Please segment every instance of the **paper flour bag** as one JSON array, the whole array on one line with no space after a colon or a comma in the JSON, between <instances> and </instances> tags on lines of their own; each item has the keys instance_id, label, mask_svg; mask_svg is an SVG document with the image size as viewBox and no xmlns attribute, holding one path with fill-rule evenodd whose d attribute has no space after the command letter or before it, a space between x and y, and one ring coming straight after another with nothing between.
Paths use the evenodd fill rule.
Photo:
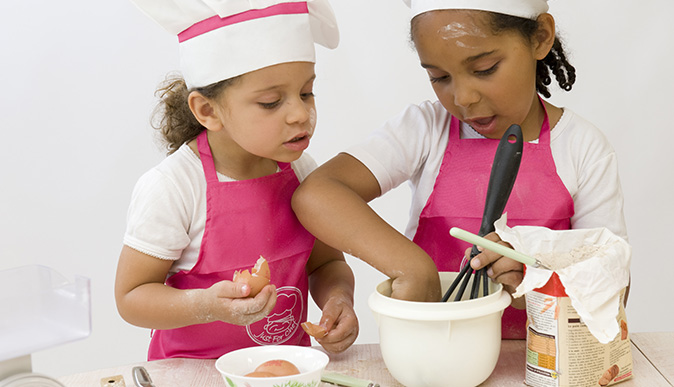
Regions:
<instances>
[{"instance_id":1,"label":"paper flour bag","mask_svg":"<svg viewBox=\"0 0 674 387\"><path fill-rule=\"evenodd\" d=\"M513 297L525 296L527 312L527 334L526 385L538 387L557 387L608 386L630 378L632 374L631 345L623 302L626 287L629 283L629 271L631 256L631 248L627 242L604 228L554 231L543 227L521 226L507 228L505 216L495 223L496 231L502 240L509 242L515 249L537 259L552 270L530 267L526 267L524 278Z\"/></svg>"}]
</instances>

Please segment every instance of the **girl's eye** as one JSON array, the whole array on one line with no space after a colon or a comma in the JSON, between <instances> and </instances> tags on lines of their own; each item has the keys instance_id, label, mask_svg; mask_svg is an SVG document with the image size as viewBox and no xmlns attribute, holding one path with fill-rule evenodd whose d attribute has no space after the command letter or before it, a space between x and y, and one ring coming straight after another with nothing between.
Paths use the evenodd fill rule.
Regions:
<instances>
[{"instance_id":1,"label":"girl's eye","mask_svg":"<svg viewBox=\"0 0 674 387\"><path fill-rule=\"evenodd\" d=\"M499 63L498 62L491 67L485 70L483 70L475 71L475 74L479 76L487 76L493 74L498 68Z\"/></svg>"},{"instance_id":2,"label":"girl's eye","mask_svg":"<svg viewBox=\"0 0 674 387\"><path fill-rule=\"evenodd\" d=\"M449 76L445 75L446 76L436 77L430 76L429 78L432 84L433 83L438 83L446 81L449 79Z\"/></svg>"},{"instance_id":3,"label":"girl's eye","mask_svg":"<svg viewBox=\"0 0 674 387\"><path fill-rule=\"evenodd\" d=\"M447 73L442 71L438 71L431 69L427 69L427 74L429 77L430 82L434 84L436 83L445 82L451 80L451 76Z\"/></svg>"},{"instance_id":4,"label":"girl's eye","mask_svg":"<svg viewBox=\"0 0 674 387\"><path fill-rule=\"evenodd\" d=\"M280 104L281 100L279 98L279 100L272 102L268 103L264 102L258 102L258 105L265 109L272 109L276 107Z\"/></svg>"},{"instance_id":5,"label":"girl's eye","mask_svg":"<svg viewBox=\"0 0 674 387\"><path fill-rule=\"evenodd\" d=\"M307 100L315 97L315 96L313 92L309 92L307 93L303 93L300 95L303 100Z\"/></svg>"}]
</instances>

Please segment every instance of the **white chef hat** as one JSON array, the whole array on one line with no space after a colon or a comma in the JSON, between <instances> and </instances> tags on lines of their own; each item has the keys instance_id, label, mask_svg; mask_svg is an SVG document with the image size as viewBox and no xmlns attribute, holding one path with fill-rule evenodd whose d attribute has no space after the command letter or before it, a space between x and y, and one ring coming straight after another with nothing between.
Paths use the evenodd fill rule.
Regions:
<instances>
[{"instance_id":1,"label":"white chef hat","mask_svg":"<svg viewBox=\"0 0 674 387\"><path fill-rule=\"evenodd\" d=\"M328 0L131 0L144 12L171 33L178 36L182 74L189 88L202 87L275 64L300 61L315 62L315 42L329 48L335 48L339 41L339 33L335 17Z\"/></svg>"},{"instance_id":2,"label":"white chef hat","mask_svg":"<svg viewBox=\"0 0 674 387\"><path fill-rule=\"evenodd\" d=\"M412 9L412 17L416 16L423 13L435 10L452 9L478 10L494 12L523 18L534 19L541 14L547 12L549 8L546 0L402 0Z\"/></svg>"}]
</instances>

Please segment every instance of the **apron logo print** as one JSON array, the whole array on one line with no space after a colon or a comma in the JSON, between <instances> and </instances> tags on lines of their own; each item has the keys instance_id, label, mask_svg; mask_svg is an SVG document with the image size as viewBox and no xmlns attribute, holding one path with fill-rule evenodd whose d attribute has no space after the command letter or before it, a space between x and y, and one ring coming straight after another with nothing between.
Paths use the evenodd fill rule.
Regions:
<instances>
[{"instance_id":1,"label":"apron logo print","mask_svg":"<svg viewBox=\"0 0 674 387\"><path fill-rule=\"evenodd\" d=\"M291 338L297 330L300 324L300 320L304 310L304 304L302 294L298 288L290 286L277 288L277 302L275 307L271 314L259 322L245 327L250 338L259 345L267 345L282 344Z\"/></svg>"}]
</instances>

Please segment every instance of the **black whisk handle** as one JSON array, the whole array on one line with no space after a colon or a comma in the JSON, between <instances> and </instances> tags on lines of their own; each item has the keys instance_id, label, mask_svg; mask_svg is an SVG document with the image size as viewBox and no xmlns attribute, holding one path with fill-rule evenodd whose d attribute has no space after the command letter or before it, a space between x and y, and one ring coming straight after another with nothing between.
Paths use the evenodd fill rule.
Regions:
<instances>
[{"instance_id":1,"label":"black whisk handle","mask_svg":"<svg viewBox=\"0 0 674 387\"><path fill-rule=\"evenodd\" d=\"M516 179L521 161L523 148L523 137L521 129L518 125L511 125L501 139L496 151L493 162L488 185L485 205L479 235L484 236L495 230L493 224L502 215Z\"/></svg>"}]
</instances>

